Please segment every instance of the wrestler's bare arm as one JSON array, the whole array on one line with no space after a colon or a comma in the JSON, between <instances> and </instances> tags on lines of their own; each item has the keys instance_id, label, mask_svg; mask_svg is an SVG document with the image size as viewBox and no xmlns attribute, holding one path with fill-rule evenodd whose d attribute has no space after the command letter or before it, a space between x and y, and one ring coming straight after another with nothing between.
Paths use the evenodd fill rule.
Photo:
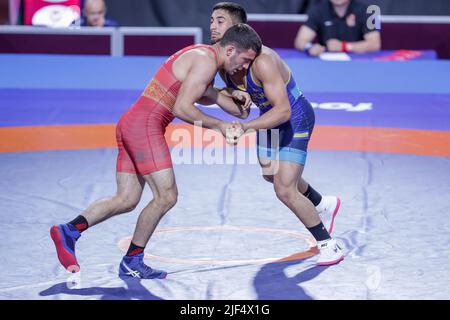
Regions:
<instances>
[{"instance_id":1,"label":"wrestler's bare arm","mask_svg":"<svg viewBox=\"0 0 450 320\"><path fill-rule=\"evenodd\" d=\"M291 108L286 90L286 86L281 74L274 60L270 56L261 55L254 61L252 68L253 73L262 84L265 95L273 107L268 111L259 117L249 122L244 124L245 131L252 129L256 130L261 129L268 129L273 128L289 120L291 116Z\"/></svg>"},{"instance_id":2,"label":"wrestler's bare arm","mask_svg":"<svg viewBox=\"0 0 450 320\"><path fill-rule=\"evenodd\" d=\"M201 100L199 102L207 105L210 104L216 104L222 109L226 112L234 116L242 119L246 119L249 114L251 102L251 98L247 93L230 90L229 91L224 89L220 90L211 86L209 86ZM241 101L237 104L236 101Z\"/></svg>"},{"instance_id":3,"label":"wrestler's bare arm","mask_svg":"<svg viewBox=\"0 0 450 320\"><path fill-rule=\"evenodd\" d=\"M182 82L176 101L173 108L173 114L182 120L192 124L195 122L201 122L203 127L214 129L220 129L220 125L224 123L216 118L206 115L195 106L194 103L200 100L204 94L208 86L214 78L217 70L215 61L206 56L199 56L201 55L192 58L193 60L185 78Z\"/></svg>"},{"instance_id":4,"label":"wrestler's bare arm","mask_svg":"<svg viewBox=\"0 0 450 320\"><path fill-rule=\"evenodd\" d=\"M224 98L218 102L216 101L212 103L218 104L221 109L230 114L234 116L243 119L247 119L250 113L250 108L252 103L251 98L249 94L245 92L239 92L239 90L235 90L232 88L226 87L221 89L217 88L213 88L216 90L224 97L233 98L241 102L237 105L234 101L231 104L228 99ZM224 82L225 80L225 71L220 69L218 73ZM204 102L210 102L212 98L208 97L208 101ZM207 92L206 95L211 95L211 93Z\"/></svg>"}]
</instances>

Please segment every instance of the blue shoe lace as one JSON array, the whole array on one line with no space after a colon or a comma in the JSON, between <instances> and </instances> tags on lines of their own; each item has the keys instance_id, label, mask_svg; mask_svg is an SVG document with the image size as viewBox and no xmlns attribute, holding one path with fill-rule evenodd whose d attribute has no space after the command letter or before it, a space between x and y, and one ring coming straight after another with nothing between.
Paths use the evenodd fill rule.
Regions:
<instances>
[{"instance_id":1,"label":"blue shoe lace","mask_svg":"<svg viewBox=\"0 0 450 320\"><path fill-rule=\"evenodd\" d=\"M147 265L142 261L140 261L139 266L138 265L139 270L143 275L144 278L146 278L154 273L157 273L151 267Z\"/></svg>"},{"instance_id":2,"label":"blue shoe lace","mask_svg":"<svg viewBox=\"0 0 450 320\"><path fill-rule=\"evenodd\" d=\"M154 269L144 263L143 259L144 255L145 254L141 253L133 257L129 264L124 261L128 266L131 269L138 272L139 273L141 278L148 279L156 278L161 279L166 277L167 273L163 271ZM137 259L137 262L132 261Z\"/></svg>"},{"instance_id":3,"label":"blue shoe lace","mask_svg":"<svg viewBox=\"0 0 450 320\"><path fill-rule=\"evenodd\" d=\"M65 240L65 242L68 248L74 252L75 250L75 245L76 241L80 238L81 234L80 233L76 228L69 224L64 224L60 226Z\"/></svg>"}]
</instances>

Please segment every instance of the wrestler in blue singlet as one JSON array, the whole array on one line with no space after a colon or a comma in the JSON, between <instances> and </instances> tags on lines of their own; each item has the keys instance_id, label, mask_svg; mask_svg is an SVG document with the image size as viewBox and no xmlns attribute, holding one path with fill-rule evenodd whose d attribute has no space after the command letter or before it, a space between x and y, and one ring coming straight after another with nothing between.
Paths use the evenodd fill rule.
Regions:
<instances>
[{"instance_id":1,"label":"wrestler in blue singlet","mask_svg":"<svg viewBox=\"0 0 450 320\"><path fill-rule=\"evenodd\" d=\"M258 157L273 160L289 161L305 165L307 154L307 147L314 127L315 121L314 111L311 105L297 86L290 72L289 80L286 85L286 89L291 107L291 119L288 121L272 129L264 130L258 130L257 137L257 147ZM225 82L227 86L236 90L242 90L248 92L251 96L253 102L260 110L260 116L272 108L272 106L265 95L263 88L255 83L252 77L251 67L246 76L245 83L245 87L235 85L227 73L225 76ZM279 141L271 141L275 139Z\"/></svg>"}]
</instances>

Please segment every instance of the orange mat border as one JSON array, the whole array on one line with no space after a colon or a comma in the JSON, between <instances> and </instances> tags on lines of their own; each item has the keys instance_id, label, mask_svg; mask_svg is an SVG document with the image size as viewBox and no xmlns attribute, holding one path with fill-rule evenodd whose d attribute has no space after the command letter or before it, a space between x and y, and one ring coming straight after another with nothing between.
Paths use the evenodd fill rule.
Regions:
<instances>
[{"instance_id":1,"label":"orange mat border","mask_svg":"<svg viewBox=\"0 0 450 320\"><path fill-rule=\"evenodd\" d=\"M450 157L450 131L418 130L412 129L378 128L342 126L330 126L316 125L309 149L345 151L359 151L427 155ZM69 125L10 127L0 127L0 152L24 152L35 151L110 148L116 147L115 132L115 124L97 124L93 125ZM176 124L168 125L166 136L169 146L190 146L199 147L209 145L216 139L220 137L219 133L199 128L194 128L191 124ZM246 138L246 147L255 147L255 138L253 133ZM194 130L203 135L203 139L188 140L181 137L194 137Z\"/></svg>"}]
</instances>

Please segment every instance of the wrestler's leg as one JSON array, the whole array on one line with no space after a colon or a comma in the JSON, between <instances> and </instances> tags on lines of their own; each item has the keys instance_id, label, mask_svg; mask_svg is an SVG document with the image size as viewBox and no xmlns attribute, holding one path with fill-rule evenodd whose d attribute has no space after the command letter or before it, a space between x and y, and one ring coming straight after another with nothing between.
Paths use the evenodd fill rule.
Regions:
<instances>
[{"instance_id":1,"label":"wrestler's leg","mask_svg":"<svg viewBox=\"0 0 450 320\"><path fill-rule=\"evenodd\" d=\"M86 219L89 227L91 227L118 214L124 213L132 211L136 207L140 200L145 182L141 176L135 173L117 172L116 176L117 186L117 190L116 195L96 201L87 208L82 214Z\"/></svg>"},{"instance_id":2,"label":"wrestler's leg","mask_svg":"<svg viewBox=\"0 0 450 320\"><path fill-rule=\"evenodd\" d=\"M138 246L145 247L161 218L166 213L176 204L178 193L174 173L172 168L168 168L145 175L143 177L150 187L153 193L153 198L147 206L142 211L138 219L133 237L132 242Z\"/></svg>"}]
</instances>

